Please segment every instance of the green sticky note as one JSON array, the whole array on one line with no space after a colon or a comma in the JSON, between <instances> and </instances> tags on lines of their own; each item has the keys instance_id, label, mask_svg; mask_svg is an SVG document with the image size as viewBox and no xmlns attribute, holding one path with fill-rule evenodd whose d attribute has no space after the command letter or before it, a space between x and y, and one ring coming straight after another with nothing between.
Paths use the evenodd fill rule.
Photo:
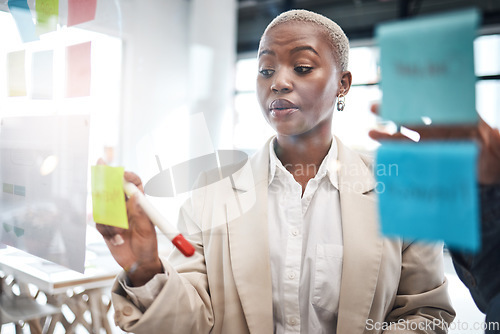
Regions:
<instances>
[{"instance_id":1,"label":"green sticky note","mask_svg":"<svg viewBox=\"0 0 500 334\"><path fill-rule=\"evenodd\" d=\"M400 124L419 125L430 124L468 124L477 122L475 95L476 76L474 70L474 61L473 44L480 18L480 13L474 9L442 14L382 24L377 27L376 34L380 48L381 86L383 93L380 113L382 117Z\"/></svg>"},{"instance_id":2,"label":"green sticky note","mask_svg":"<svg viewBox=\"0 0 500 334\"><path fill-rule=\"evenodd\" d=\"M123 186L124 167L112 167L104 165L91 166L91 183L92 191L93 213L94 221L101 224L113 226L121 228L128 229L128 223Z\"/></svg>"},{"instance_id":3,"label":"green sticky note","mask_svg":"<svg viewBox=\"0 0 500 334\"><path fill-rule=\"evenodd\" d=\"M6 193L13 194L14 190L14 185L5 183L3 183L3 192Z\"/></svg>"},{"instance_id":4,"label":"green sticky note","mask_svg":"<svg viewBox=\"0 0 500 334\"><path fill-rule=\"evenodd\" d=\"M57 29L57 25L59 13L59 0L36 0L35 4L37 23L36 29L38 34L43 34Z\"/></svg>"}]
</instances>

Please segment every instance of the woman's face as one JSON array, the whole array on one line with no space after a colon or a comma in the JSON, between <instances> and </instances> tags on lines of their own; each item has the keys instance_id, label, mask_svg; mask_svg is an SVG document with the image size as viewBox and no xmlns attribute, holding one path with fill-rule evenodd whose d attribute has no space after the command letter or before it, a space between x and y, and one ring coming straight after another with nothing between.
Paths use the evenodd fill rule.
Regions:
<instances>
[{"instance_id":1,"label":"woman's face","mask_svg":"<svg viewBox=\"0 0 500 334\"><path fill-rule=\"evenodd\" d=\"M270 125L277 131L278 135L293 136L308 134L331 134L331 122L337 96L341 91L346 95L351 82L350 72L342 72L322 29L311 23L291 21L281 24L273 28L264 35L259 46L259 72L257 80L257 94L264 116Z\"/></svg>"}]
</instances>

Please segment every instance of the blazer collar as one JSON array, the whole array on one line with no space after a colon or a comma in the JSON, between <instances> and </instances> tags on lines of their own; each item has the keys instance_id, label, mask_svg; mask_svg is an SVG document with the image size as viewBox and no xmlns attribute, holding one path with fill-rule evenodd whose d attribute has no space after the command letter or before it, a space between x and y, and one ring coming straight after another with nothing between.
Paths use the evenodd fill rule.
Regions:
<instances>
[{"instance_id":1,"label":"blazer collar","mask_svg":"<svg viewBox=\"0 0 500 334\"><path fill-rule=\"evenodd\" d=\"M233 188L240 192L245 192L255 188L255 185L264 182L268 182L269 172L269 146L274 137L271 137L262 148L255 153L251 158L249 158L246 164L236 172L232 176Z\"/></svg>"},{"instance_id":2,"label":"blazer collar","mask_svg":"<svg viewBox=\"0 0 500 334\"><path fill-rule=\"evenodd\" d=\"M375 184L369 160L350 150L337 139L338 153L338 178L340 194L341 213L343 229L344 254L337 333L362 333L369 314L376 287L382 252L382 239L378 237L379 233L375 198L367 195L374 189ZM267 199L269 168L269 140L232 178L235 201L227 204L228 228L231 263L236 286L250 332L271 333L273 328L272 291L267 216Z\"/></svg>"},{"instance_id":3,"label":"blazer collar","mask_svg":"<svg viewBox=\"0 0 500 334\"><path fill-rule=\"evenodd\" d=\"M338 156L337 139L338 138L334 137L327 155L322 162L317 172L317 176L321 178L325 175L329 178L330 182L335 188L339 189L338 180ZM274 143L276 139L276 135L268 141L269 153L269 169L268 184L272 183L274 178L276 175L277 169L284 168L282 164L278 159L275 153L274 148Z\"/></svg>"},{"instance_id":4,"label":"blazer collar","mask_svg":"<svg viewBox=\"0 0 500 334\"><path fill-rule=\"evenodd\" d=\"M348 148L335 136L337 152L337 161L333 160L330 164L336 164L335 169L338 169L337 180L340 191L345 191L363 194L368 192L374 189L376 184L373 174L371 158L363 157ZM262 148L253 155L244 166L232 175L234 189L241 191L247 191L252 188L257 184L263 181L269 182L269 146L274 137L271 137ZM330 171L333 167L329 166Z\"/></svg>"},{"instance_id":5,"label":"blazer collar","mask_svg":"<svg viewBox=\"0 0 500 334\"><path fill-rule=\"evenodd\" d=\"M340 168L339 173L340 201L344 246L344 251L337 328L337 333L364 333L366 322L369 316L377 284L380 265L382 257L383 241L380 237L376 197L371 192L375 186L375 181L372 173L369 159L364 160L360 155L348 149L339 140L339 156Z\"/></svg>"},{"instance_id":6,"label":"blazer collar","mask_svg":"<svg viewBox=\"0 0 500 334\"><path fill-rule=\"evenodd\" d=\"M233 174L232 181L234 196L234 201L228 202L226 206L228 225L228 234L230 250L230 256L234 279L246 320L251 333L273 333L272 287L269 248L267 216L267 203L269 156L268 148L269 142L261 149L239 171Z\"/></svg>"},{"instance_id":7,"label":"blazer collar","mask_svg":"<svg viewBox=\"0 0 500 334\"><path fill-rule=\"evenodd\" d=\"M376 184L373 174L373 170L372 159L361 155L349 149L337 138L338 152L338 170L339 190L342 192L352 192L360 194L368 193L375 188Z\"/></svg>"}]
</instances>

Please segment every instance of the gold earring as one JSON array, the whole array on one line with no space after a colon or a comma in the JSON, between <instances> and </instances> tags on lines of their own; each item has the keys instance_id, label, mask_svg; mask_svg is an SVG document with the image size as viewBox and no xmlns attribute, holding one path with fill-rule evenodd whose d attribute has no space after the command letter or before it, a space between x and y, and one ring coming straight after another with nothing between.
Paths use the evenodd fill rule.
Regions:
<instances>
[{"instance_id":1,"label":"gold earring","mask_svg":"<svg viewBox=\"0 0 500 334\"><path fill-rule=\"evenodd\" d=\"M345 106L345 95L342 93L341 92L338 96L337 103L337 110L340 111L340 112L344 110Z\"/></svg>"}]
</instances>

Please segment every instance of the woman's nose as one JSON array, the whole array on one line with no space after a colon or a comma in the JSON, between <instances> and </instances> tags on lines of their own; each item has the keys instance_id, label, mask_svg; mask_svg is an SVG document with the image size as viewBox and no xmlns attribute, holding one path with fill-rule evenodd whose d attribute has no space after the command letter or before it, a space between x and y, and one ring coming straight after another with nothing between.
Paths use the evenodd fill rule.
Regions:
<instances>
[{"instance_id":1,"label":"woman's nose","mask_svg":"<svg viewBox=\"0 0 500 334\"><path fill-rule=\"evenodd\" d=\"M290 76L284 71L276 71L273 79L274 79L272 84L271 86L271 90L275 93L287 93L293 90L293 85Z\"/></svg>"}]
</instances>

